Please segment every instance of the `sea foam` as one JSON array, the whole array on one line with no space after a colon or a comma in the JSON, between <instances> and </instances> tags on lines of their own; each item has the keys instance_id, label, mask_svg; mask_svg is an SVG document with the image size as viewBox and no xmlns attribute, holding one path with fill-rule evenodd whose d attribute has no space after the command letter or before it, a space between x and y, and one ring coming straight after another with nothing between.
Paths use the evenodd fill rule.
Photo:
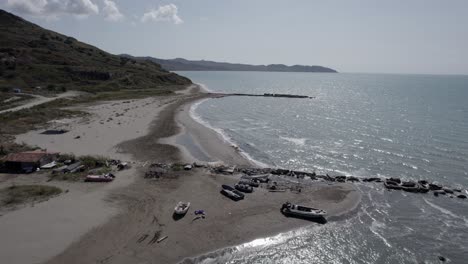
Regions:
<instances>
[{"instance_id":1,"label":"sea foam","mask_svg":"<svg viewBox=\"0 0 468 264\"><path fill-rule=\"evenodd\" d=\"M305 143L307 139L308 138L300 138L286 137L280 136L280 138L286 140L286 141L294 143L294 144L302 146L306 144Z\"/></svg>"},{"instance_id":2,"label":"sea foam","mask_svg":"<svg viewBox=\"0 0 468 264\"><path fill-rule=\"evenodd\" d=\"M238 146L234 141L223 129L214 127L208 122L201 117L196 111L199 106L203 103L210 99L211 98L207 98L199 101L195 103L190 107L189 114L192 119L204 126L214 131L219 135L220 135L222 139L225 143L237 148L242 156L248 160L261 167L270 167L269 165L254 159L254 158Z\"/></svg>"}]
</instances>

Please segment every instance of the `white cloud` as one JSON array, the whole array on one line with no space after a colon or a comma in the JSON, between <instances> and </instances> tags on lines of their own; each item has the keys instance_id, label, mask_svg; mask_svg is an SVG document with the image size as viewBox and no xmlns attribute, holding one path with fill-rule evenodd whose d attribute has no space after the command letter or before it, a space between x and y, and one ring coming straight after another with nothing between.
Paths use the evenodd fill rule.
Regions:
<instances>
[{"instance_id":1,"label":"white cloud","mask_svg":"<svg viewBox=\"0 0 468 264\"><path fill-rule=\"evenodd\" d=\"M123 14L120 12L115 2L114 2L110 0L103 0L104 6L102 10L103 13L106 20L113 21L118 21L124 18Z\"/></svg>"},{"instance_id":2,"label":"white cloud","mask_svg":"<svg viewBox=\"0 0 468 264\"><path fill-rule=\"evenodd\" d=\"M52 18L64 15L74 15L83 17L99 13L99 7L94 3L90 0L7 0L7 5L11 10L20 14L37 16L42 17L48 18Z\"/></svg>"},{"instance_id":3,"label":"white cloud","mask_svg":"<svg viewBox=\"0 0 468 264\"><path fill-rule=\"evenodd\" d=\"M178 9L176 5L172 4L168 4L168 5L159 6L159 7L160 8L151 10L145 13L141 19L142 22L154 21L158 22L160 21L171 22L175 24L179 24L183 23L183 21L178 15Z\"/></svg>"},{"instance_id":4,"label":"white cloud","mask_svg":"<svg viewBox=\"0 0 468 264\"><path fill-rule=\"evenodd\" d=\"M40 13L43 7L47 4L47 0L40 0L36 1L26 0L7 0L7 6L12 9L12 10L22 14L27 14L36 15Z\"/></svg>"}]
</instances>

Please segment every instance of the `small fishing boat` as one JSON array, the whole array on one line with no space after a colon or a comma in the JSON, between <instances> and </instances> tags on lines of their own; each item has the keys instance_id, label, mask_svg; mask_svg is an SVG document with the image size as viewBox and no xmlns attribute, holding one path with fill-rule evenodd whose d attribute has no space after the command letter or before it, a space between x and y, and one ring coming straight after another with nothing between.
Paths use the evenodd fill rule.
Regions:
<instances>
[{"instance_id":1,"label":"small fishing boat","mask_svg":"<svg viewBox=\"0 0 468 264\"><path fill-rule=\"evenodd\" d=\"M235 201L236 201L244 199L244 194L238 191L234 188L228 185L222 185L222 187L221 194L222 194Z\"/></svg>"},{"instance_id":2,"label":"small fishing boat","mask_svg":"<svg viewBox=\"0 0 468 264\"><path fill-rule=\"evenodd\" d=\"M39 168L42 169L49 169L53 168L57 166L57 162L55 161L51 161L53 162L44 165Z\"/></svg>"},{"instance_id":3,"label":"small fishing boat","mask_svg":"<svg viewBox=\"0 0 468 264\"><path fill-rule=\"evenodd\" d=\"M239 184L250 185L248 186L255 187L259 187L259 182L258 184L257 180L241 179L239 182Z\"/></svg>"},{"instance_id":4,"label":"small fishing boat","mask_svg":"<svg viewBox=\"0 0 468 264\"><path fill-rule=\"evenodd\" d=\"M243 184L239 184L241 183L237 184L236 183L235 188L237 190L245 193L249 193L253 192L253 187L249 186L251 185Z\"/></svg>"},{"instance_id":5,"label":"small fishing boat","mask_svg":"<svg viewBox=\"0 0 468 264\"><path fill-rule=\"evenodd\" d=\"M99 175L87 175L85 181L88 182L109 182L113 181L115 177L112 173L107 173L109 174Z\"/></svg>"},{"instance_id":6,"label":"small fishing boat","mask_svg":"<svg viewBox=\"0 0 468 264\"><path fill-rule=\"evenodd\" d=\"M190 202L186 202L180 201L176 206L174 210L174 213L178 215L185 215L187 213L190 206L191 205Z\"/></svg>"},{"instance_id":7,"label":"small fishing boat","mask_svg":"<svg viewBox=\"0 0 468 264\"><path fill-rule=\"evenodd\" d=\"M324 219L327 213L323 210L294 204L287 202L282 205L281 212L284 214L288 216L293 216L302 218L313 219Z\"/></svg>"}]
</instances>

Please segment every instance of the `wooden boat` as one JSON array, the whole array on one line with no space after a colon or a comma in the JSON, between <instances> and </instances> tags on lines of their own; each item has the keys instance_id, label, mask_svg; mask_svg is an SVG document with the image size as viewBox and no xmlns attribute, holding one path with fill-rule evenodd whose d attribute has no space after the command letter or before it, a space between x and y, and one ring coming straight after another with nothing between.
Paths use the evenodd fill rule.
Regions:
<instances>
[{"instance_id":1,"label":"wooden boat","mask_svg":"<svg viewBox=\"0 0 468 264\"><path fill-rule=\"evenodd\" d=\"M187 212L191 204L190 202L186 202L180 201L176 206L174 210L174 213L178 215L185 215Z\"/></svg>"},{"instance_id":2,"label":"wooden boat","mask_svg":"<svg viewBox=\"0 0 468 264\"><path fill-rule=\"evenodd\" d=\"M249 193L253 192L253 187L250 186L245 184L240 184L240 183L235 185L235 189L242 192Z\"/></svg>"},{"instance_id":3,"label":"wooden boat","mask_svg":"<svg viewBox=\"0 0 468 264\"><path fill-rule=\"evenodd\" d=\"M286 215L288 216L292 216L309 219L324 219L327 213L323 210L294 204L287 202L282 205L281 212Z\"/></svg>"},{"instance_id":4,"label":"wooden boat","mask_svg":"<svg viewBox=\"0 0 468 264\"><path fill-rule=\"evenodd\" d=\"M113 174L109 173L108 174L100 175L90 175L86 176L85 182L109 182L113 181L115 177Z\"/></svg>"},{"instance_id":5,"label":"wooden boat","mask_svg":"<svg viewBox=\"0 0 468 264\"><path fill-rule=\"evenodd\" d=\"M236 166L229 166L231 167L223 168L221 172L229 174L233 174L236 168Z\"/></svg>"},{"instance_id":6,"label":"wooden boat","mask_svg":"<svg viewBox=\"0 0 468 264\"><path fill-rule=\"evenodd\" d=\"M57 162L55 161L51 161L53 162L44 165L39 168L43 169L51 169L57 166Z\"/></svg>"},{"instance_id":7,"label":"wooden boat","mask_svg":"<svg viewBox=\"0 0 468 264\"><path fill-rule=\"evenodd\" d=\"M222 185L222 188L221 193L231 199L235 201L238 201L244 199L244 194L243 194L232 187L228 185Z\"/></svg>"}]
</instances>

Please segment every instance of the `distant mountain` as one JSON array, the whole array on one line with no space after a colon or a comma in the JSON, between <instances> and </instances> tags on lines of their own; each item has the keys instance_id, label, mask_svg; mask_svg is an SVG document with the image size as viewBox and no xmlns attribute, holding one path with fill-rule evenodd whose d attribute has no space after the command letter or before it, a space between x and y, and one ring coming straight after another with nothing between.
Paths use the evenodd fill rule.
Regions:
<instances>
[{"instance_id":1,"label":"distant mountain","mask_svg":"<svg viewBox=\"0 0 468 264\"><path fill-rule=\"evenodd\" d=\"M150 57L134 57L124 53L123 56L135 59L143 59L152 61L161 65L165 69L171 71L255 71L278 72L320 72L337 73L336 70L320 66L311 66L297 65L289 66L281 64L259 65L254 65L233 63L219 62L200 60L187 60L182 58L170 59L167 60Z\"/></svg>"},{"instance_id":2,"label":"distant mountain","mask_svg":"<svg viewBox=\"0 0 468 264\"><path fill-rule=\"evenodd\" d=\"M167 71L154 62L136 60L111 54L70 37L42 28L19 17L0 9L0 87L34 87L39 86L51 88L55 87L90 91L94 92L123 89L164 88L171 85L183 85L191 83L189 79Z\"/></svg>"}]
</instances>

